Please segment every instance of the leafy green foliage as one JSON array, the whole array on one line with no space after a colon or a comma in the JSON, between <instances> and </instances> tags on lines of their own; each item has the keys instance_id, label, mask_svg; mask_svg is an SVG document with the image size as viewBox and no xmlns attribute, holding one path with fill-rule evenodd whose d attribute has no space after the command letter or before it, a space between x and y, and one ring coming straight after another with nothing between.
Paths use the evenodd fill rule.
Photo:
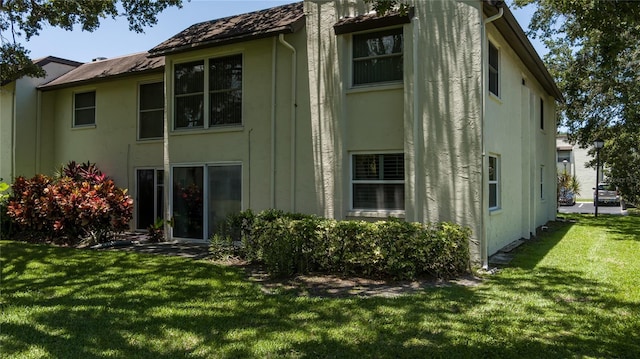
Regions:
<instances>
[{"instance_id":1,"label":"leafy green foliage","mask_svg":"<svg viewBox=\"0 0 640 359\"><path fill-rule=\"evenodd\" d=\"M542 37L550 52L544 59L565 98L565 102L561 104L562 124L569 128L569 137L584 148L591 147L594 140L600 138L606 141L605 147L600 151L601 160L610 171L608 175L610 181L616 183L628 201L640 203L640 124L640 25L640 1L548 0L515 0L518 5L536 4L537 8L530 25L530 35ZM595 167L595 160L590 164ZM592 148L591 154L596 154Z\"/></svg>"},{"instance_id":2,"label":"leafy green foliage","mask_svg":"<svg viewBox=\"0 0 640 359\"><path fill-rule=\"evenodd\" d=\"M83 31L93 31L97 29L103 19L124 16L129 23L129 29L138 33L143 32L145 27L155 25L157 21L157 14L171 6L181 7L182 0L160 0L150 1L126 0L72 1L28 0L0 0L0 33L2 37L2 46L0 50L0 83L12 81L22 76L42 77L44 73L41 68L34 65L29 59L27 50L14 39L16 35L25 37L27 41L48 26L61 28L70 31L74 29L74 25L79 25ZM3 37L7 33L11 33L11 39Z\"/></svg>"},{"instance_id":3,"label":"leafy green foliage","mask_svg":"<svg viewBox=\"0 0 640 359\"><path fill-rule=\"evenodd\" d=\"M105 176L93 165L89 163L79 166L72 162L66 167L67 173L75 173L76 177L65 176L55 179L39 174L30 179L18 176L12 186L12 194L8 199L7 214L19 230L31 235L30 238L50 238L54 240L74 244L83 236L90 236L100 242L110 239L113 235L129 228L128 224L133 214L133 200L127 195L127 191L117 187L112 179ZM89 171L75 171L79 168L92 169Z\"/></svg>"},{"instance_id":4,"label":"leafy green foliage","mask_svg":"<svg viewBox=\"0 0 640 359\"><path fill-rule=\"evenodd\" d=\"M469 266L469 247L470 230L450 223L444 223L424 225L391 219L377 222L355 221L339 221L308 215L287 213L276 210L266 210L255 215L251 212L244 212L229 218L226 232L215 235L212 240L211 251L217 258L232 255L238 255L250 261L263 263L273 275L287 276L314 271L374 277L387 276L406 279L427 275L438 277L454 276L466 272ZM243 245L240 250L234 243Z\"/></svg>"}]
</instances>

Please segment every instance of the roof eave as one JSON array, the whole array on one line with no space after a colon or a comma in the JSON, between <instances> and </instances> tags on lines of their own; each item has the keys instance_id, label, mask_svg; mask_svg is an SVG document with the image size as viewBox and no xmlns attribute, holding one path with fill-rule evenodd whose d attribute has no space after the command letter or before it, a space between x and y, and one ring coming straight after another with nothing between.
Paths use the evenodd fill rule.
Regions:
<instances>
[{"instance_id":1,"label":"roof eave","mask_svg":"<svg viewBox=\"0 0 640 359\"><path fill-rule=\"evenodd\" d=\"M540 82L544 89L558 101L564 102L564 97L558 88L553 78L547 69L544 63L529 40L524 31L520 26L512 13L506 5L503 5L504 13L502 17L493 23L498 30L511 46L526 66ZM483 10L485 15L489 17L498 13L498 8L483 1Z\"/></svg>"},{"instance_id":2,"label":"roof eave","mask_svg":"<svg viewBox=\"0 0 640 359\"><path fill-rule=\"evenodd\" d=\"M58 84L48 85L50 84L45 84L35 87L39 90L44 91L49 91L73 87L81 86L93 83L96 83L138 75L142 75L154 73L164 73L164 65L156 68L145 70L132 72L128 72L112 75L92 78Z\"/></svg>"},{"instance_id":3,"label":"roof eave","mask_svg":"<svg viewBox=\"0 0 640 359\"><path fill-rule=\"evenodd\" d=\"M191 51L243 42L276 36L280 34L288 34L297 32L304 27L305 21L304 15L290 24L272 29L268 31L252 32L224 38L214 39L208 41L198 42L194 44L174 47L152 52L150 50L148 57L152 58L176 54Z\"/></svg>"}]
</instances>

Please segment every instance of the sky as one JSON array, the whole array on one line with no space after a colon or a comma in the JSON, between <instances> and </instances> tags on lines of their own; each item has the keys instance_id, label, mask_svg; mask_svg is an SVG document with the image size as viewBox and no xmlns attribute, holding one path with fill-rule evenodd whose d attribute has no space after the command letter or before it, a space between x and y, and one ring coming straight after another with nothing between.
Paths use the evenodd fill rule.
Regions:
<instances>
[{"instance_id":1,"label":"sky","mask_svg":"<svg viewBox=\"0 0 640 359\"><path fill-rule=\"evenodd\" d=\"M21 42L30 52L30 57L34 59L49 56L53 56L81 62L89 62L96 57L103 57L112 58L147 51L160 43L192 25L201 22L263 9L293 2L297 0L195 0L189 2L184 0L182 9L174 8L167 9L158 16L158 23L141 34L129 31L127 22L125 18L103 20L99 29L93 32L84 32L78 29L73 31L67 31L56 28L44 26L39 36L33 37L27 42ZM533 11L531 6L524 9L515 9L510 5L511 9L522 28L526 31ZM538 41L531 41L541 57L547 52L546 48ZM442 1L440 0L424 0L428 1ZM510 0L508 4L514 2Z\"/></svg>"}]
</instances>

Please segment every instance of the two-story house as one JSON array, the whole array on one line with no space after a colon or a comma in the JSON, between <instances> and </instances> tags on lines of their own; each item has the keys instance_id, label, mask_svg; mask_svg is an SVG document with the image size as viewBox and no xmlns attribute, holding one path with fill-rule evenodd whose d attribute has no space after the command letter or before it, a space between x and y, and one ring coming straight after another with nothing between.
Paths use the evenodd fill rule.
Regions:
<instances>
[{"instance_id":1,"label":"two-story house","mask_svg":"<svg viewBox=\"0 0 640 359\"><path fill-rule=\"evenodd\" d=\"M122 186L130 188L136 199L135 229L143 229L157 217L174 217L174 226L169 228L171 239L207 240L225 216L243 209L275 208L332 217L372 220L393 216L416 222L453 221L473 229L472 255L475 262L486 264L488 256L514 240L531 237L536 228L555 218L555 103L562 95L508 8L479 0L410 1L410 12L376 16L362 0L306 1L193 25L145 53L88 63L40 87L42 111L40 161L52 167L70 160L95 162Z\"/></svg>"}]
</instances>

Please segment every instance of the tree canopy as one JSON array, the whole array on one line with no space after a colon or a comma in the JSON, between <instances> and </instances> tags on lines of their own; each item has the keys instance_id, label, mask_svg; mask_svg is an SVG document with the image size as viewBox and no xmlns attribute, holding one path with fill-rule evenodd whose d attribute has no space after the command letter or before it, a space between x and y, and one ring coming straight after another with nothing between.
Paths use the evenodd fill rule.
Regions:
<instances>
[{"instance_id":1,"label":"tree canopy","mask_svg":"<svg viewBox=\"0 0 640 359\"><path fill-rule=\"evenodd\" d=\"M592 142L598 138L605 140L605 145L600 154L610 181L618 185L627 199L640 205L640 1L602 0L514 0L517 6L532 4L536 7L531 23L529 35L543 40L550 51L545 57L545 61L565 98L565 102L561 106L561 123L569 129L569 138L584 148L593 147Z\"/></svg>"},{"instance_id":2,"label":"tree canopy","mask_svg":"<svg viewBox=\"0 0 640 359\"><path fill-rule=\"evenodd\" d=\"M182 0L158 0L152 1L124 0L77 1L43 0L0 0L0 83L5 83L26 75L37 77L45 75L42 69L34 65L32 61L28 56L29 52L16 38L24 37L27 41L33 36L38 35L45 25L71 30L78 24L85 31L93 31L97 29L103 19L122 16L126 17L129 23L129 29L136 32L143 32L145 27L155 25L157 21L157 15L168 7L173 6L181 7Z\"/></svg>"}]
</instances>

